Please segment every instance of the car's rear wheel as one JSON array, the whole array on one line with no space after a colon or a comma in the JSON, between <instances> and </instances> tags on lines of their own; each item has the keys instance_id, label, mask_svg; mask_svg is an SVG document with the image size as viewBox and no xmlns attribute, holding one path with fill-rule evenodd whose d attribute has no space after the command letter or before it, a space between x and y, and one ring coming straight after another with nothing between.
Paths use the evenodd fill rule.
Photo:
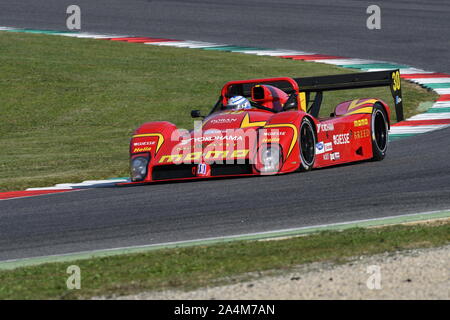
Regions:
<instances>
[{"instance_id":1,"label":"car's rear wheel","mask_svg":"<svg viewBox=\"0 0 450 320\"><path fill-rule=\"evenodd\" d=\"M382 107L375 105L373 109L372 115L371 130L373 157L372 159L375 161L379 161L385 158L388 145L388 125L386 113Z\"/></svg>"},{"instance_id":2,"label":"car's rear wheel","mask_svg":"<svg viewBox=\"0 0 450 320\"><path fill-rule=\"evenodd\" d=\"M300 135L299 139L300 155L301 164L300 169L302 171L306 171L311 170L314 164L315 160L315 155L316 137L314 128L312 122L308 118L304 118L300 126Z\"/></svg>"}]
</instances>

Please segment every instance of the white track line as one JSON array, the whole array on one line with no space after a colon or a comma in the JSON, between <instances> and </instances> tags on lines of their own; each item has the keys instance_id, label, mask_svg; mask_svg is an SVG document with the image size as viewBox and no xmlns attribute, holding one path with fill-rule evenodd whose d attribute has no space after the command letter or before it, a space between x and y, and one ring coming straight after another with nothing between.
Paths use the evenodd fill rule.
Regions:
<instances>
[{"instance_id":1,"label":"white track line","mask_svg":"<svg viewBox=\"0 0 450 320\"><path fill-rule=\"evenodd\" d=\"M392 126L389 132L391 134L416 134L428 132L443 128L449 126L447 125L431 125L427 126Z\"/></svg>"},{"instance_id":2,"label":"white track line","mask_svg":"<svg viewBox=\"0 0 450 320\"><path fill-rule=\"evenodd\" d=\"M422 69L412 68L400 68L400 74L404 75L411 74L417 74L415 73L422 74L430 74L435 72L430 71L426 71ZM377 68L373 69L362 69L369 72L384 71L392 70L395 68Z\"/></svg>"},{"instance_id":3,"label":"white track line","mask_svg":"<svg viewBox=\"0 0 450 320\"><path fill-rule=\"evenodd\" d=\"M227 46L224 44L211 43L196 41L162 41L158 42L145 42L144 44L150 45L161 46L168 46L184 48L183 47L193 48L197 48L212 47Z\"/></svg>"},{"instance_id":4,"label":"white track line","mask_svg":"<svg viewBox=\"0 0 450 320\"><path fill-rule=\"evenodd\" d=\"M130 180L128 179L110 179L106 180L90 180L84 181L80 183L69 183L57 184L54 186L48 187L30 188L26 189L26 191L30 191L53 190L66 190L83 188L90 187L100 187L113 186L117 183L130 182Z\"/></svg>"},{"instance_id":5,"label":"white track line","mask_svg":"<svg viewBox=\"0 0 450 320\"><path fill-rule=\"evenodd\" d=\"M61 36L79 38L98 39L120 38L123 38L128 37L130 36L124 35L113 35L109 34L109 35L104 34L86 33L55 33L49 35L57 35Z\"/></svg>"},{"instance_id":6,"label":"white track line","mask_svg":"<svg viewBox=\"0 0 450 320\"><path fill-rule=\"evenodd\" d=\"M407 79L410 81L420 84L424 84L443 83L450 83L450 78L444 78L440 77L442 78L423 78Z\"/></svg>"},{"instance_id":7,"label":"white track line","mask_svg":"<svg viewBox=\"0 0 450 320\"><path fill-rule=\"evenodd\" d=\"M190 48L194 49L196 48L198 49L212 47L227 46L224 44L212 43L197 41L187 41L179 43L178 43L175 45L173 45L173 41L171 45L174 46L182 48ZM160 45L166 45L161 43ZM165 44L168 45L170 44Z\"/></svg>"},{"instance_id":8,"label":"white track line","mask_svg":"<svg viewBox=\"0 0 450 320\"><path fill-rule=\"evenodd\" d=\"M407 121L422 120L429 120L446 119L450 119L450 113L446 112L442 112L444 113L427 113L419 114L407 119Z\"/></svg>"},{"instance_id":9,"label":"white track line","mask_svg":"<svg viewBox=\"0 0 450 320\"><path fill-rule=\"evenodd\" d=\"M273 49L275 50L263 50L243 52L249 54L254 54L260 56L274 56L274 57L278 56L282 56L301 55L310 55L315 53L313 53L300 51L286 50L279 50Z\"/></svg>"},{"instance_id":10,"label":"white track line","mask_svg":"<svg viewBox=\"0 0 450 320\"><path fill-rule=\"evenodd\" d=\"M339 65L346 66L344 65L363 64L386 63L388 63L389 62L371 60L359 59L353 59L349 58L351 59L321 59L309 60L318 63L322 63L335 65Z\"/></svg>"},{"instance_id":11,"label":"white track line","mask_svg":"<svg viewBox=\"0 0 450 320\"><path fill-rule=\"evenodd\" d=\"M450 107L450 102L437 102L433 104L432 108L446 108Z\"/></svg>"},{"instance_id":12,"label":"white track line","mask_svg":"<svg viewBox=\"0 0 450 320\"><path fill-rule=\"evenodd\" d=\"M433 88L432 90L441 95L445 95L450 94L450 88L443 88L441 89L437 88Z\"/></svg>"}]
</instances>

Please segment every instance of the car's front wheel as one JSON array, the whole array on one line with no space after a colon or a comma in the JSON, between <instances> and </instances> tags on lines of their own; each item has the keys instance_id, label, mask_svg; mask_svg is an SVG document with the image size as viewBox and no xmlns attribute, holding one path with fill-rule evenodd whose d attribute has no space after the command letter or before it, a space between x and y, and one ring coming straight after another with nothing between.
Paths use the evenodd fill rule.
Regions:
<instances>
[{"instance_id":1,"label":"car's front wheel","mask_svg":"<svg viewBox=\"0 0 450 320\"><path fill-rule=\"evenodd\" d=\"M315 160L315 155L316 137L314 128L312 123L308 118L304 118L300 126L299 146L300 150L300 158L301 162L300 171L306 171L311 170L314 164Z\"/></svg>"}]
</instances>

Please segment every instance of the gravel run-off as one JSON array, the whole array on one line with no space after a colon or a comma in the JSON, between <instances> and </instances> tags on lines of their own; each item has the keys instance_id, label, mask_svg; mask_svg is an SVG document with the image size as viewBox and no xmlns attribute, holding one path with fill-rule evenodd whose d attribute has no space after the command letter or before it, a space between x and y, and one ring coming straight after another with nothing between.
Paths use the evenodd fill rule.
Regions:
<instances>
[{"instance_id":1,"label":"gravel run-off","mask_svg":"<svg viewBox=\"0 0 450 320\"><path fill-rule=\"evenodd\" d=\"M450 257L450 245L440 248L418 249L368 256L355 257L345 264L321 263L313 263L296 267L287 272L271 271L272 275L262 274L252 274L248 276L246 281L235 279L228 279L231 283L226 285L206 287L187 292L171 290L147 292L128 296L117 297L114 299L171 299L194 300L222 299L226 300L247 299L280 299L284 300L293 299L443 299L448 300L450 285L449 277Z\"/></svg>"}]
</instances>

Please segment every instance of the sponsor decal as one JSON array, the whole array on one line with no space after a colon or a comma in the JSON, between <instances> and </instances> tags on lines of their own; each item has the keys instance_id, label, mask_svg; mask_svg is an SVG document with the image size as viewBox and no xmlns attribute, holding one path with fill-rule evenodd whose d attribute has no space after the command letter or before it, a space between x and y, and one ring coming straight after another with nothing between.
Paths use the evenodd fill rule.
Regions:
<instances>
[{"instance_id":1,"label":"sponsor decal","mask_svg":"<svg viewBox=\"0 0 450 320\"><path fill-rule=\"evenodd\" d=\"M153 149L150 147L135 147L132 152L134 153L147 152L151 151Z\"/></svg>"},{"instance_id":2,"label":"sponsor decal","mask_svg":"<svg viewBox=\"0 0 450 320\"><path fill-rule=\"evenodd\" d=\"M333 131L334 129L334 124L332 123L327 124L323 123L325 124L319 124L317 130L319 131L317 131L318 133L322 131Z\"/></svg>"},{"instance_id":3,"label":"sponsor decal","mask_svg":"<svg viewBox=\"0 0 450 320\"><path fill-rule=\"evenodd\" d=\"M280 138L265 138L261 141L264 143L275 142L279 142L280 140Z\"/></svg>"},{"instance_id":4,"label":"sponsor decal","mask_svg":"<svg viewBox=\"0 0 450 320\"><path fill-rule=\"evenodd\" d=\"M183 155L181 154L177 154L173 155L170 155L162 156L159 162L160 163L166 163L177 162L181 162Z\"/></svg>"},{"instance_id":5,"label":"sponsor decal","mask_svg":"<svg viewBox=\"0 0 450 320\"><path fill-rule=\"evenodd\" d=\"M196 143L208 142L221 141L227 140L228 141L242 141L244 137L240 136L236 136L227 135L223 136L203 136L186 139L181 142L182 145L187 144L192 141Z\"/></svg>"},{"instance_id":6,"label":"sponsor decal","mask_svg":"<svg viewBox=\"0 0 450 320\"><path fill-rule=\"evenodd\" d=\"M323 156L323 160L329 160L330 158L330 154L329 153L325 153Z\"/></svg>"},{"instance_id":7,"label":"sponsor decal","mask_svg":"<svg viewBox=\"0 0 450 320\"><path fill-rule=\"evenodd\" d=\"M283 124L279 123L281 124L270 124L265 127L268 128L282 128L282 131L285 127L290 128L293 130L293 134L290 146L286 157L289 157L290 154L298 140L298 130L296 126L292 124Z\"/></svg>"},{"instance_id":8,"label":"sponsor decal","mask_svg":"<svg viewBox=\"0 0 450 320\"><path fill-rule=\"evenodd\" d=\"M370 137L371 133L369 129L365 129L363 130L355 131L353 135L354 138L357 139L361 139L365 138Z\"/></svg>"},{"instance_id":9,"label":"sponsor decal","mask_svg":"<svg viewBox=\"0 0 450 320\"><path fill-rule=\"evenodd\" d=\"M246 149L240 150L211 150L205 153L199 152L194 152L186 154L175 154L162 156L159 161L159 163L190 163L193 161L198 161L203 158L206 162L207 161L230 159L244 158L248 155L250 150Z\"/></svg>"},{"instance_id":10,"label":"sponsor decal","mask_svg":"<svg viewBox=\"0 0 450 320\"><path fill-rule=\"evenodd\" d=\"M266 136L282 136L286 135L286 132L284 131L272 131L268 132L266 130L263 134Z\"/></svg>"},{"instance_id":11,"label":"sponsor decal","mask_svg":"<svg viewBox=\"0 0 450 320\"><path fill-rule=\"evenodd\" d=\"M327 142L329 143L325 143L324 146L325 152L328 152L333 150L333 146L332 142Z\"/></svg>"},{"instance_id":12,"label":"sponsor decal","mask_svg":"<svg viewBox=\"0 0 450 320\"><path fill-rule=\"evenodd\" d=\"M135 139L133 138L151 137L157 137L158 139L158 141L155 152L157 153L163 144L165 140L163 135L159 133L147 133L143 134L138 134L133 136L132 138Z\"/></svg>"},{"instance_id":13,"label":"sponsor decal","mask_svg":"<svg viewBox=\"0 0 450 320\"><path fill-rule=\"evenodd\" d=\"M207 165L203 163L200 163L197 168L197 175L205 175L207 172Z\"/></svg>"},{"instance_id":14,"label":"sponsor decal","mask_svg":"<svg viewBox=\"0 0 450 320\"><path fill-rule=\"evenodd\" d=\"M209 121L210 123L215 124L229 124L237 121L237 118L221 118L217 119L213 119Z\"/></svg>"},{"instance_id":15,"label":"sponsor decal","mask_svg":"<svg viewBox=\"0 0 450 320\"><path fill-rule=\"evenodd\" d=\"M133 143L133 146L148 146L156 144L156 142L154 141L146 141L142 142L137 142Z\"/></svg>"},{"instance_id":16,"label":"sponsor decal","mask_svg":"<svg viewBox=\"0 0 450 320\"><path fill-rule=\"evenodd\" d=\"M367 118L363 119L357 120L354 121L354 126L356 127L365 126L369 124L369 122Z\"/></svg>"},{"instance_id":17,"label":"sponsor decal","mask_svg":"<svg viewBox=\"0 0 450 320\"><path fill-rule=\"evenodd\" d=\"M324 153L325 151L324 143L322 142L320 142L316 144L316 154L319 154L317 155Z\"/></svg>"},{"instance_id":18,"label":"sponsor decal","mask_svg":"<svg viewBox=\"0 0 450 320\"><path fill-rule=\"evenodd\" d=\"M339 152L335 152L330 154L330 158L332 161L339 160L340 158L340 154Z\"/></svg>"},{"instance_id":19,"label":"sponsor decal","mask_svg":"<svg viewBox=\"0 0 450 320\"><path fill-rule=\"evenodd\" d=\"M333 135L333 141L335 145L348 144L350 143L350 134L348 133L344 134Z\"/></svg>"}]
</instances>

